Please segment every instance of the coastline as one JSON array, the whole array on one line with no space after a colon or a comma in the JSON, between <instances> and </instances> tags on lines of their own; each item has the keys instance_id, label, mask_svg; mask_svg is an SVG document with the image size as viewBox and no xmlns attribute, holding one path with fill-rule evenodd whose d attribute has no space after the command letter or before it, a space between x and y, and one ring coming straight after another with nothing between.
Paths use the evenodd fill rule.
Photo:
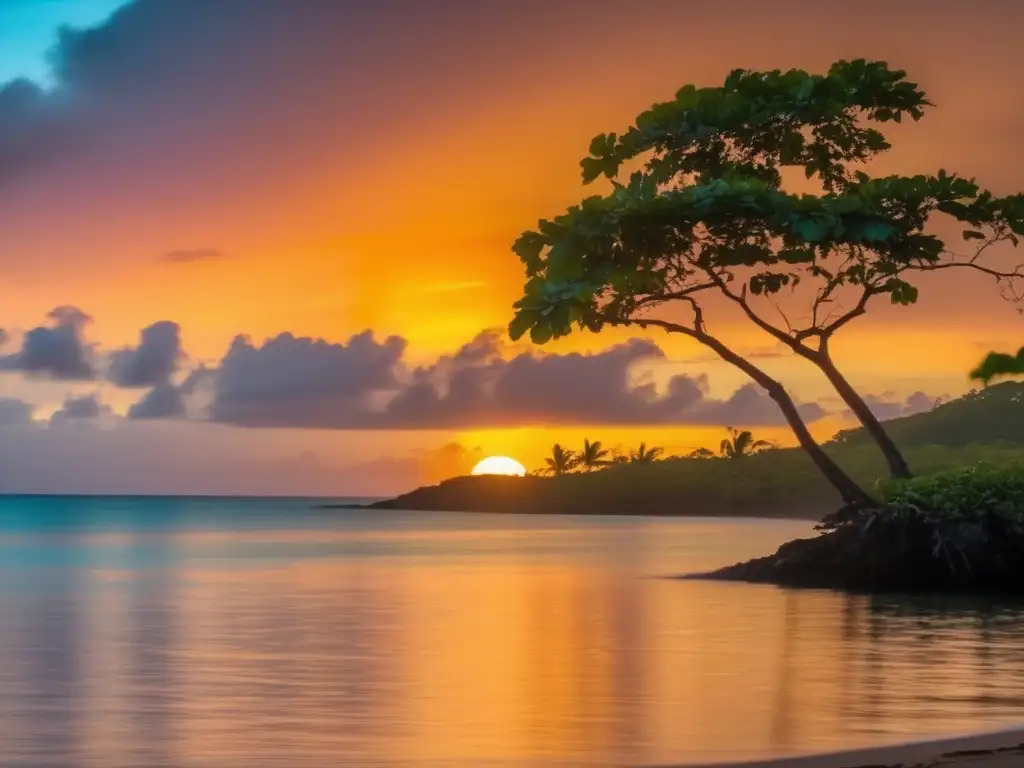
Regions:
<instances>
[{"instance_id":1,"label":"coastline","mask_svg":"<svg viewBox=\"0 0 1024 768\"><path fill-rule=\"evenodd\" d=\"M884 746L763 760L686 764L674 766L648 766L644 768L1019 768L1024 765L1024 726L1007 729Z\"/></svg>"},{"instance_id":2,"label":"coastline","mask_svg":"<svg viewBox=\"0 0 1024 768\"><path fill-rule=\"evenodd\" d=\"M351 503L327 503L312 505L310 509L323 510L355 510L374 511L385 510L415 512L435 512L469 514L490 514L548 516L641 517L711 519L724 518L729 519L786 520L809 522L817 522L826 514L828 510L815 509L787 511L779 513L758 512L755 508L722 512L709 511L693 512L661 509L597 510L574 508L550 510L539 510L534 508L512 509L503 508L495 509L449 509L390 505L382 505L378 503L357 504Z\"/></svg>"}]
</instances>

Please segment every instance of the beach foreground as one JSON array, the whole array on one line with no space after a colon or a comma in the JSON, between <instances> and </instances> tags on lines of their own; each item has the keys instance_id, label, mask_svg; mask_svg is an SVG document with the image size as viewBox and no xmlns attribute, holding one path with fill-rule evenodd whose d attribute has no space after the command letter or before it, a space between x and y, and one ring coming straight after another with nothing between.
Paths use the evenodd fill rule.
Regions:
<instances>
[{"instance_id":1,"label":"beach foreground","mask_svg":"<svg viewBox=\"0 0 1024 768\"><path fill-rule=\"evenodd\" d=\"M1024 765L1024 728L968 736L860 750L738 763L718 763L686 766L686 768L1019 768Z\"/></svg>"}]
</instances>

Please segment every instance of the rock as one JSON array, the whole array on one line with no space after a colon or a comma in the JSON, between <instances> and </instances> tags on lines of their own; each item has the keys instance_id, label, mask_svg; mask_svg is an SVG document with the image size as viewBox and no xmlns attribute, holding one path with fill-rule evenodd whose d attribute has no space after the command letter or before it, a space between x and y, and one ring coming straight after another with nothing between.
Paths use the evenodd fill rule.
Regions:
<instances>
[{"instance_id":1,"label":"rock","mask_svg":"<svg viewBox=\"0 0 1024 768\"><path fill-rule=\"evenodd\" d=\"M765 583L791 587L838 589L862 592L979 592L1024 594L1024 530L1010 519L997 515L951 520L935 518L924 512L895 515L882 509L858 514L815 537L786 542L772 555L740 563L709 573L686 577Z\"/></svg>"}]
</instances>

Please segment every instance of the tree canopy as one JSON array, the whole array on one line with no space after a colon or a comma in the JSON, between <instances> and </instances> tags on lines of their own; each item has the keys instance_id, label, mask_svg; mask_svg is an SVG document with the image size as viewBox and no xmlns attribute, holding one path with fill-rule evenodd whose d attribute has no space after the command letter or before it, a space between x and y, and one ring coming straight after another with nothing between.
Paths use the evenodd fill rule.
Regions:
<instances>
[{"instance_id":1,"label":"tree canopy","mask_svg":"<svg viewBox=\"0 0 1024 768\"><path fill-rule=\"evenodd\" d=\"M869 177L866 163L891 146L878 128L887 123L919 120L930 103L921 88L883 62L837 61L824 76L800 71L732 72L721 87L683 87L673 99L642 113L625 133L597 135L581 165L584 184L605 177L613 185L609 194L592 196L519 237L513 248L525 266L527 280L508 331L514 340L526 334L538 345L570 333L575 326L597 332L607 326L657 327L696 339L748 373L781 403L770 377L710 333L705 296L723 295L755 325L821 369L885 454L894 475L909 475L905 462L862 398L845 379L831 358L829 343L835 333L866 312L872 298L883 296L898 306L917 302L914 274L956 268L974 270L996 280L1008 296L1016 298L1024 272L990 263L988 256L1024 233L1024 196L996 197L969 178L939 170L935 175ZM965 251L951 249L932 227L939 217L958 222ZM688 321L656 312L663 307L684 308ZM790 413L786 415L803 445L810 445ZM813 191L789 191L798 184Z\"/></svg>"}]
</instances>

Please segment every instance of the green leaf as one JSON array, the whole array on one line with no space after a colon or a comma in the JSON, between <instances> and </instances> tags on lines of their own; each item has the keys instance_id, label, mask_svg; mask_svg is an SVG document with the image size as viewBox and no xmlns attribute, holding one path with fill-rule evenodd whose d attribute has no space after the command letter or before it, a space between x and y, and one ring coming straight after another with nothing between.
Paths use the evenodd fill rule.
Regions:
<instances>
[{"instance_id":1,"label":"green leaf","mask_svg":"<svg viewBox=\"0 0 1024 768\"><path fill-rule=\"evenodd\" d=\"M1024 374L1024 348L1020 348L1016 356L1002 353L989 353L986 357L970 374L971 379L982 381L986 385L993 379L998 377L1013 376Z\"/></svg>"},{"instance_id":2,"label":"green leaf","mask_svg":"<svg viewBox=\"0 0 1024 768\"><path fill-rule=\"evenodd\" d=\"M527 266L528 274L535 274L542 266L540 255L548 240L538 232L524 232L514 243L512 249L519 257L522 262Z\"/></svg>"},{"instance_id":3,"label":"green leaf","mask_svg":"<svg viewBox=\"0 0 1024 768\"><path fill-rule=\"evenodd\" d=\"M826 239L831 230L831 223L829 220L820 218L803 218L798 221L794 228L798 237L804 241L811 243L820 242Z\"/></svg>"},{"instance_id":4,"label":"green leaf","mask_svg":"<svg viewBox=\"0 0 1024 768\"><path fill-rule=\"evenodd\" d=\"M509 337L515 342L520 338L533 326L537 319L536 313L530 310L520 310L510 322L508 328Z\"/></svg>"},{"instance_id":5,"label":"green leaf","mask_svg":"<svg viewBox=\"0 0 1024 768\"><path fill-rule=\"evenodd\" d=\"M985 240L985 235L981 232L973 230L964 230L963 233L963 240Z\"/></svg>"},{"instance_id":6,"label":"green leaf","mask_svg":"<svg viewBox=\"0 0 1024 768\"><path fill-rule=\"evenodd\" d=\"M918 298L918 289L906 282L897 278L893 278L888 281L885 286L889 292L891 303L895 305L910 305L916 302Z\"/></svg>"},{"instance_id":7,"label":"green leaf","mask_svg":"<svg viewBox=\"0 0 1024 768\"><path fill-rule=\"evenodd\" d=\"M541 322L530 327L530 336L533 343L540 345L547 343L553 336L551 325L547 322Z\"/></svg>"},{"instance_id":8,"label":"green leaf","mask_svg":"<svg viewBox=\"0 0 1024 768\"><path fill-rule=\"evenodd\" d=\"M606 164L605 160L591 157L587 157L580 161L582 173L583 184L590 184L603 174Z\"/></svg>"},{"instance_id":9,"label":"green leaf","mask_svg":"<svg viewBox=\"0 0 1024 768\"><path fill-rule=\"evenodd\" d=\"M865 225L861 231L861 235L864 241L871 242L883 242L899 232L897 228L890 223L882 221L873 221Z\"/></svg>"}]
</instances>

